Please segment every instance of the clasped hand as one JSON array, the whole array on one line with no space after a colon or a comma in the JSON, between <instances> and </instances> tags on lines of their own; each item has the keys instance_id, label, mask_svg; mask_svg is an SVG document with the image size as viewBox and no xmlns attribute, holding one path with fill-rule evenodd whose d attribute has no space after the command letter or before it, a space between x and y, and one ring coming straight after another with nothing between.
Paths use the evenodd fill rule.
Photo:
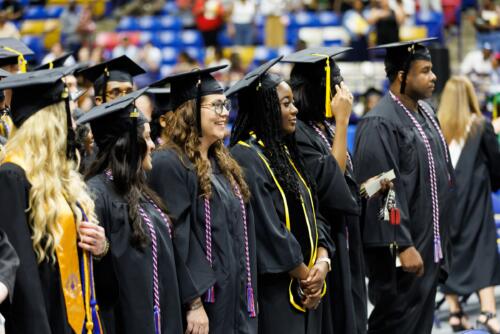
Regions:
<instances>
[{"instance_id":1,"label":"clasped hand","mask_svg":"<svg viewBox=\"0 0 500 334\"><path fill-rule=\"evenodd\" d=\"M305 296L302 300L302 304L308 309L316 309L321 301L321 295L325 279L328 272L327 264L322 262L316 264L309 270L307 278L304 280L300 280L300 286L303 291Z\"/></svg>"}]
</instances>

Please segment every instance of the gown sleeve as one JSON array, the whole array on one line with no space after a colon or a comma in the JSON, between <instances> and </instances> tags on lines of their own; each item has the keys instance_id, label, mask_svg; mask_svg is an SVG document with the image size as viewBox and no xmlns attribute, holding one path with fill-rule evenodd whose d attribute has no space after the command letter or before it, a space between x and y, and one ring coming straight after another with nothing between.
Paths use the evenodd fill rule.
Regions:
<instances>
[{"instance_id":1,"label":"gown sleeve","mask_svg":"<svg viewBox=\"0 0 500 334\"><path fill-rule=\"evenodd\" d=\"M381 117L365 117L358 125L355 142L355 157L354 161L357 180L361 183L383 172L394 170L396 178L393 182L396 195L396 204L400 211L400 225L396 228L387 222L381 221L378 217L379 211L383 204L383 196L374 195L366 201L364 214L363 235L365 246L370 247L386 246L395 240L400 247L408 247L413 245L410 227L409 205L399 167L400 159L400 150L396 125Z\"/></svg>"},{"instance_id":2,"label":"gown sleeve","mask_svg":"<svg viewBox=\"0 0 500 334\"><path fill-rule=\"evenodd\" d=\"M238 144L230 150L233 156L244 170L245 175L245 179L250 189L251 195L251 204L254 216L257 244L257 262L259 274L273 274L287 272L295 268L304 262L300 244L293 235L286 227L285 221L277 214L273 192L276 186L257 155L252 149L244 147Z\"/></svg>"},{"instance_id":3,"label":"gown sleeve","mask_svg":"<svg viewBox=\"0 0 500 334\"><path fill-rule=\"evenodd\" d=\"M167 150L157 152L153 158L153 169L149 175L149 183L152 188L162 199L174 224L174 245L176 253L185 264L186 268L178 268L179 281L181 290L181 299L186 303L204 294L215 282L215 275L204 253L203 241L198 238L194 232L194 224L199 224L196 220L195 210L197 191L196 178L190 177L188 169L183 164L175 152Z\"/></svg>"},{"instance_id":4,"label":"gown sleeve","mask_svg":"<svg viewBox=\"0 0 500 334\"><path fill-rule=\"evenodd\" d=\"M342 211L348 214L359 215L359 209L356 199L352 195L346 182L344 176L332 154L326 154L316 147L306 133L304 127L307 126L303 124L296 132L296 140L302 156L309 172L315 179L317 186L317 191L319 200L319 204L323 212L328 212L334 210Z\"/></svg>"},{"instance_id":5,"label":"gown sleeve","mask_svg":"<svg viewBox=\"0 0 500 334\"><path fill-rule=\"evenodd\" d=\"M119 298L119 283L114 266L110 249L107 254L102 258L98 260L94 258L94 271L96 291L96 295L98 299L99 306L103 308L108 308L113 307ZM98 184L98 180L93 180L87 184L93 196L95 207L94 209L100 225L105 229L105 234L109 242L111 242L111 234L110 219L112 216L109 206L110 202L103 186Z\"/></svg>"},{"instance_id":6,"label":"gown sleeve","mask_svg":"<svg viewBox=\"0 0 500 334\"><path fill-rule=\"evenodd\" d=\"M9 241L7 236L4 231L0 230L0 281L7 287L8 291L8 296L11 303L13 299L14 290L14 286L16 275L17 268L19 267L19 259L15 250Z\"/></svg>"},{"instance_id":7,"label":"gown sleeve","mask_svg":"<svg viewBox=\"0 0 500 334\"><path fill-rule=\"evenodd\" d=\"M482 146L486 156L487 160L488 169L489 169L492 191L497 191L500 187L500 149L499 144L492 125L489 121L485 121L483 133L482 138Z\"/></svg>"},{"instance_id":8,"label":"gown sleeve","mask_svg":"<svg viewBox=\"0 0 500 334\"><path fill-rule=\"evenodd\" d=\"M25 186L27 182L23 174L12 169L2 169L0 173L0 224L0 230L4 231L15 250L19 258L20 263L15 280L14 292L9 303L2 303L2 313L10 323L9 327L14 328L20 333L28 333L33 332L50 334L51 330L45 304L44 292L42 288L38 266L31 240L31 234L28 223L26 210L28 203Z\"/></svg>"}]
</instances>

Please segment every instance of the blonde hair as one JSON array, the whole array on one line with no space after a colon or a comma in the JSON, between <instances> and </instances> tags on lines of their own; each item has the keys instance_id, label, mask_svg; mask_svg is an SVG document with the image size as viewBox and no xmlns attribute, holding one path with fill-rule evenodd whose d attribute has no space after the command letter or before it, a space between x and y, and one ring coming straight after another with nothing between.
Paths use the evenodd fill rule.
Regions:
<instances>
[{"instance_id":1,"label":"blonde hair","mask_svg":"<svg viewBox=\"0 0 500 334\"><path fill-rule=\"evenodd\" d=\"M196 128L195 115L194 117L195 104L194 100L189 100L175 110L176 111L165 116L167 125L162 132L162 139L164 143L161 148L173 148L181 157L184 153L194 166L198 177L198 182L202 191L202 195L210 198L212 194L209 163L203 159L199 150L200 142ZM210 146L209 154L215 158L223 174L231 185L238 185L245 200L248 200L250 195L248 187L244 179L242 169L229 153L228 149L224 145L221 139Z\"/></svg>"},{"instance_id":2,"label":"blonde hair","mask_svg":"<svg viewBox=\"0 0 500 334\"><path fill-rule=\"evenodd\" d=\"M479 124L482 118L477 97L472 84L469 79L463 76L452 76L447 82L443 91L438 111L438 118L440 122L444 136L448 144L453 140L467 139L468 135L473 134L478 127L471 124L470 132L466 132L472 115L476 116L474 123Z\"/></svg>"},{"instance_id":3,"label":"blonde hair","mask_svg":"<svg viewBox=\"0 0 500 334\"><path fill-rule=\"evenodd\" d=\"M58 223L58 217L61 213L61 208L58 204L63 200L68 203L74 214L78 226L82 220L82 215L77 203L83 208L90 222L97 223L94 206L85 184L81 176L77 171L76 163L66 158L67 132L67 122L64 102L51 105L40 110L30 117L18 128L14 128L5 149L5 156L12 157L12 161L24 169L27 178L31 185L29 193L29 222L32 232L32 244L39 264L46 259L55 262L55 249L59 242L62 231Z\"/></svg>"}]
</instances>

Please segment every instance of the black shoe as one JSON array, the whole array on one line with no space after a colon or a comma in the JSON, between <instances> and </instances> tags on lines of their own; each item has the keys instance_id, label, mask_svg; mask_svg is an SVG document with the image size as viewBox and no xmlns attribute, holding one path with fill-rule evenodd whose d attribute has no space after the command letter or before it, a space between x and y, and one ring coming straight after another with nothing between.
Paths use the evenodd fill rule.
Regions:
<instances>
[{"instance_id":1,"label":"black shoe","mask_svg":"<svg viewBox=\"0 0 500 334\"><path fill-rule=\"evenodd\" d=\"M496 318L496 314L490 312L482 311L480 314L486 317L486 320L483 322L478 319L476 320L477 329L482 329L488 331L488 333L493 334L500 334L500 333L493 329L488 323L491 319Z\"/></svg>"},{"instance_id":2,"label":"black shoe","mask_svg":"<svg viewBox=\"0 0 500 334\"><path fill-rule=\"evenodd\" d=\"M452 318L456 318L459 319L459 324L454 324L453 326L450 322L451 329L452 327L453 332L460 332L469 329L464 326L462 322L462 318L467 317L461 309L460 311L451 313L449 315L449 323Z\"/></svg>"}]
</instances>

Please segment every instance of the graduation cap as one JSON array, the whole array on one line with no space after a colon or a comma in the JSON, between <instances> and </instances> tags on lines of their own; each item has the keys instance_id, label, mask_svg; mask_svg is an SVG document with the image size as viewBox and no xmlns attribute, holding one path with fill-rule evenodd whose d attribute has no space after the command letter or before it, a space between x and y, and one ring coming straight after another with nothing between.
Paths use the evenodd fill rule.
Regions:
<instances>
[{"instance_id":1,"label":"graduation cap","mask_svg":"<svg viewBox=\"0 0 500 334\"><path fill-rule=\"evenodd\" d=\"M281 60L282 60L283 56L279 56L261 65L255 69L244 76L244 78L237 82L224 93L228 96L230 96L242 90L246 89L250 87L255 87L255 89L267 89L276 87L284 79L280 76L275 74L269 74L267 73L269 69Z\"/></svg>"},{"instance_id":2,"label":"graduation cap","mask_svg":"<svg viewBox=\"0 0 500 334\"><path fill-rule=\"evenodd\" d=\"M74 53L73 52L65 54L62 56L58 57L51 61L42 65L37 66L34 70L40 70L56 68L65 66L64 65L64 64L69 57L73 56Z\"/></svg>"},{"instance_id":3,"label":"graduation cap","mask_svg":"<svg viewBox=\"0 0 500 334\"><path fill-rule=\"evenodd\" d=\"M128 82L133 83L133 77L147 72L144 69L128 57L124 55L85 69L78 72L80 74L88 80L93 83L95 94L102 94L102 98L103 102L106 102L106 89L108 81Z\"/></svg>"},{"instance_id":4,"label":"graduation cap","mask_svg":"<svg viewBox=\"0 0 500 334\"><path fill-rule=\"evenodd\" d=\"M403 71L403 79L401 84L400 93L403 94L405 90L407 74L409 70L412 61L419 60L424 60L431 61L431 56L429 50L421 44L432 41L437 40L436 36L435 37L427 38L409 41L391 43L377 46L369 49L385 49L386 53L384 61L386 74L390 77L399 71Z\"/></svg>"},{"instance_id":5,"label":"graduation cap","mask_svg":"<svg viewBox=\"0 0 500 334\"><path fill-rule=\"evenodd\" d=\"M95 142L100 151L105 151L115 144L117 139L127 133L130 137L132 145L130 151L132 168L137 168L136 164L138 159L137 134L137 127L147 122L145 118L135 106L135 100L145 93L148 87L139 90L118 98L114 100L95 107L76 120L78 125L89 123L92 131Z\"/></svg>"},{"instance_id":6,"label":"graduation cap","mask_svg":"<svg viewBox=\"0 0 500 334\"><path fill-rule=\"evenodd\" d=\"M65 101L65 105L67 116L68 139L67 150L67 157L71 159L75 159L74 144L74 133L72 130L72 123L71 114L69 106L69 92L62 78L73 73L76 67L67 67L58 69L37 71L11 75L0 81L0 90L8 89L12 89L12 97L10 109L13 123L18 128L31 116L40 110L50 105Z\"/></svg>"},{"instance_id":7,"label":"graduation cap","mask_svg":"<svg viewBox=\"0 0 500 334\"><path fill-rule=\"evenodd\" d=\"M171 104L172 110L175 110L187 101L194 99L196 100L196 120L198 133L201 137L201 118L200 99L204 96L214 94L223 94L223 89L219 83L211 74L212 73L227 67L227 64L203 69L195 69L189 72L184 72L167 77L154 83L152 86L159 87L170 83L171 93Z\"/></svg>"},{"instance_id":8,"label":"graduation cap","mask_svg":"<svg viewBox=\"0 0 500 334\"><path fill-rule=\"evenodd\" d=\"M17 39L13 38L0 38L0 67L7 66L5 65L19 64L21 73L25 73L26 71L27 62L24 57L35 55L33 51L23 43Z\"/></svg>"},{"instance_id":9,"label":"graduation cap","mask_svg":"<svg viewBox=\"0 0 500 334\"><path fill-rule=\"evenodd\" d=\"M336 56L351 50L353 49L349 47L343 47L333 46L331 47L320 47L308 48L291 54L283 59L282 62L294 63L295 65L291 73L292 82L298 83L299 84L305 82L321 82L325 87L325 117L330 118L332 117L331 105L330 101L332 88L331 85L331 80L332 76L343 80L340 73L340 69L334 61L332 67L330 61ZM321 78L325 78L323 82Z\"/></svg>"}]
</instances>

